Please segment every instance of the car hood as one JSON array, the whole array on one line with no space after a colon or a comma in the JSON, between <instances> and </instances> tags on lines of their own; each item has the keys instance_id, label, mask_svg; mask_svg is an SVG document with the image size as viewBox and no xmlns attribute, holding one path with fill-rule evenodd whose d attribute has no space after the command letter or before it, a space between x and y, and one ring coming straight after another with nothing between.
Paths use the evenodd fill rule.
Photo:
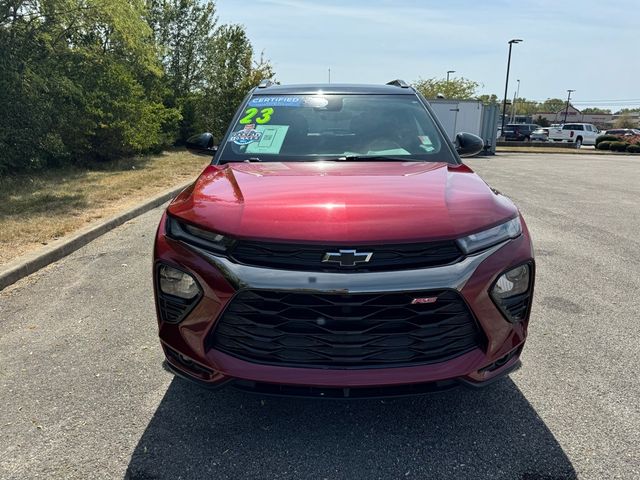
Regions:
<instances>
[{"instance_id":1,"label":"car hood","mask_svg":"<svg viewBox=\"0 0 640 480\"><path fill-rule=\"evenodd\" d=\"M510 200L492 189L467 166L419 162L299 162L271 163L229 163L225 165L207 167L195 182L181 193L168 207L169 214L203 228L236 237L269 240L328 242L339 244L387 242L407 242L456 238L496 225L517 215L517 209Z\"/></svg>"}]
</instances>

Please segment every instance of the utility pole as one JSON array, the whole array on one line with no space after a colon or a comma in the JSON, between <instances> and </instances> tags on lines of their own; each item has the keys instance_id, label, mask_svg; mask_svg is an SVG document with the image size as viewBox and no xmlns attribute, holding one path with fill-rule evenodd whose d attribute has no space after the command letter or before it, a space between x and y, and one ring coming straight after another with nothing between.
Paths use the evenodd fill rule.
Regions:
<instances>
[{"instance_id":1,"label":"utility pole","mask_svg":"<svg viewBox=\"0 0 640 480\"><path fill-rule=\"evenodd\" d=\"M567 90L568 94L566 105L564 118L564 122L562 123L566 123L567 119L569 105L570 101L571 93L576 91L573 89L569 89Z\"/></svg>"},{"instance_id":2,"label":"utility pole","mask_svg":"<svg viewBox=\"0 0 640 480\"><path fill-rule=\"evenodd\" d=\"M328 68L328 82L330 85L331 81L331 68Z\"/></svg>"},{"instance_id":3,"label":"utility pole","mask_svg":"<svg viewBox=\"0 0 640 480\"><path fill-rule=\"evenodd\" d=\"M451 73L455 73L456 72L452 70L448 70L450 71L447 71L447 84L449 81L449 77Z\"/></svg>"},{"instance_id":4,"label":"utility pole","mask_svg":"<svg viewBox=\"0 0 640 480\"><path fill-rule=\"evenodd\" d=\"M512 110L511 115L511 123L516 123L516 103L519 96L520 81L521 80L517 79L517 89L515 93L514 91L514 97L511 110Z\"/></svg>"},{"instance_id":5,"label":"utility pole","mask_svg":"<svg viewBox=\"0 0 640 480\"><path fill-rule=\"evenodd\" d=\"M506 112L506 107L508 87L511 53L513 44L516 44L522 42L522 39L513 39L508 42L509 48L507 68L505 86L503 101L502 117L501 130L501 136L504 137L504 128Z\"/></svg>"}]
</instances>

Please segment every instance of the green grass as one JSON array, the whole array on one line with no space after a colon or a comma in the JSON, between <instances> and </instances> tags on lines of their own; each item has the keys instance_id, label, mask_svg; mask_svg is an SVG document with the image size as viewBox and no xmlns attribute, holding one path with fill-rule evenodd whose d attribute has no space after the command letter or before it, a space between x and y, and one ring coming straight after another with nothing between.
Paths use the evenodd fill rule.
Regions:
<instances>
[{"instance_id":1,"label":"green grass","mask_svg":"<svg viewBox=\"0 0 640 480\"><path fill-rule=\"evenodd\" d=\"M135 157L84 168L69 167L0 178L0 265L20 255L100 219L114 215L161 191L185 182L197 176L208 162L205 158L192 155L182 149L155 155Z\"/></svg>"}]
</instances>

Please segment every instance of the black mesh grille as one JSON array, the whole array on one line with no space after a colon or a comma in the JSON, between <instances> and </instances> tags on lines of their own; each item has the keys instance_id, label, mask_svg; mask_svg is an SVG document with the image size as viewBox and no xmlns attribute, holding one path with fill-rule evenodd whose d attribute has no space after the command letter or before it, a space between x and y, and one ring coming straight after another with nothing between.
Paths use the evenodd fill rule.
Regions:
<instances>
[{"instance_id":1,"label":"black mesh grille","mask_svg":"<svg viewBox=\"0 0 640 480\"><path fill-rule=\"evenodd\" d=\"M192 300L186 300L159 292L158 297L158 306L161 320L170 323L176 323L180 321L198 300L197 298Z\"/></svg>"},{"instance_id":2,"label":"black mesh grille","mask_svg":"<svg viewBox=\"0 0 640 480\"><path fill-rule=\"evenodd\" d=\"M482 345L482 337L470 312L462 298L454 291L370 294L316 294L246 290L239 293L230 303L213 332L210 345L226 353L260 363L315 367L363 367L435 363L459 356ZM434 303L411 304L414 298L438 297Z\"/></svg>"},{"instance_id":3,"label":"black mesh grille","mask_svg":"<svg viewBox=\"0 0 640 480\"><path fill-rule=\"evenodd\" d=\"M231 255L237 262L248 265L293 270L318 271L338 271L342 272L357 271L378 271L422 268L450 264L455 262L462 257L462 253L454 241L409 244L357 246L350 245L342 246L332 246L308 244L271 243L240 240L234 245ZM357 264L353 266L342 266L337 263L326 263L321 261L327 252L337 252L342 249L350 250L355 248L360 252L371 252L372 256L369 262Z\"/></svg>"},{"instance_id":4,"label":"black mesh grille","mask_svg":"<svg viewBox=\"0 0 640 480\"><path fill-rule=\"evenodd\" d=\"M526 293L509 298L500 300L500 305L507 315L512 321L520 321L526 318L531 301L531 296L529 290Z\"/></svg>"}]
</instances>

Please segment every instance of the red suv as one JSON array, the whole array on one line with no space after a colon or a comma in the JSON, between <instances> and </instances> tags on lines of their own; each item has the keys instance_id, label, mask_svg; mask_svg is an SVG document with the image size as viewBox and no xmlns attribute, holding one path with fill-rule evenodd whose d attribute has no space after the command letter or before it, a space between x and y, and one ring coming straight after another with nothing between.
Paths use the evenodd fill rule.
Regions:
<instances>
[{"instance_id":1,"label":"red suv","mask_svg":"<svg viewBox=\"0 0 640 480\"><path fill-rule=\"evenodd\" d=\"M524 221L511 200L492 189L459 159L477 153L483 148L481 138L461 132L452 144L424 98L406 83L398 80L379 86L333 84L282 86L265 82L248 93L220 144L208 133L189 139L189 150L214 157L210 166L169 205L159 224L154 252L154 281L160 340L166 356L165 366L178 375L211 387L229 384L250 391L324 397L351 397L397 395L427 392L459 385L483 386L517 368L526 336L534 283L533 247Z\"/></svg>"}]
</instances>

